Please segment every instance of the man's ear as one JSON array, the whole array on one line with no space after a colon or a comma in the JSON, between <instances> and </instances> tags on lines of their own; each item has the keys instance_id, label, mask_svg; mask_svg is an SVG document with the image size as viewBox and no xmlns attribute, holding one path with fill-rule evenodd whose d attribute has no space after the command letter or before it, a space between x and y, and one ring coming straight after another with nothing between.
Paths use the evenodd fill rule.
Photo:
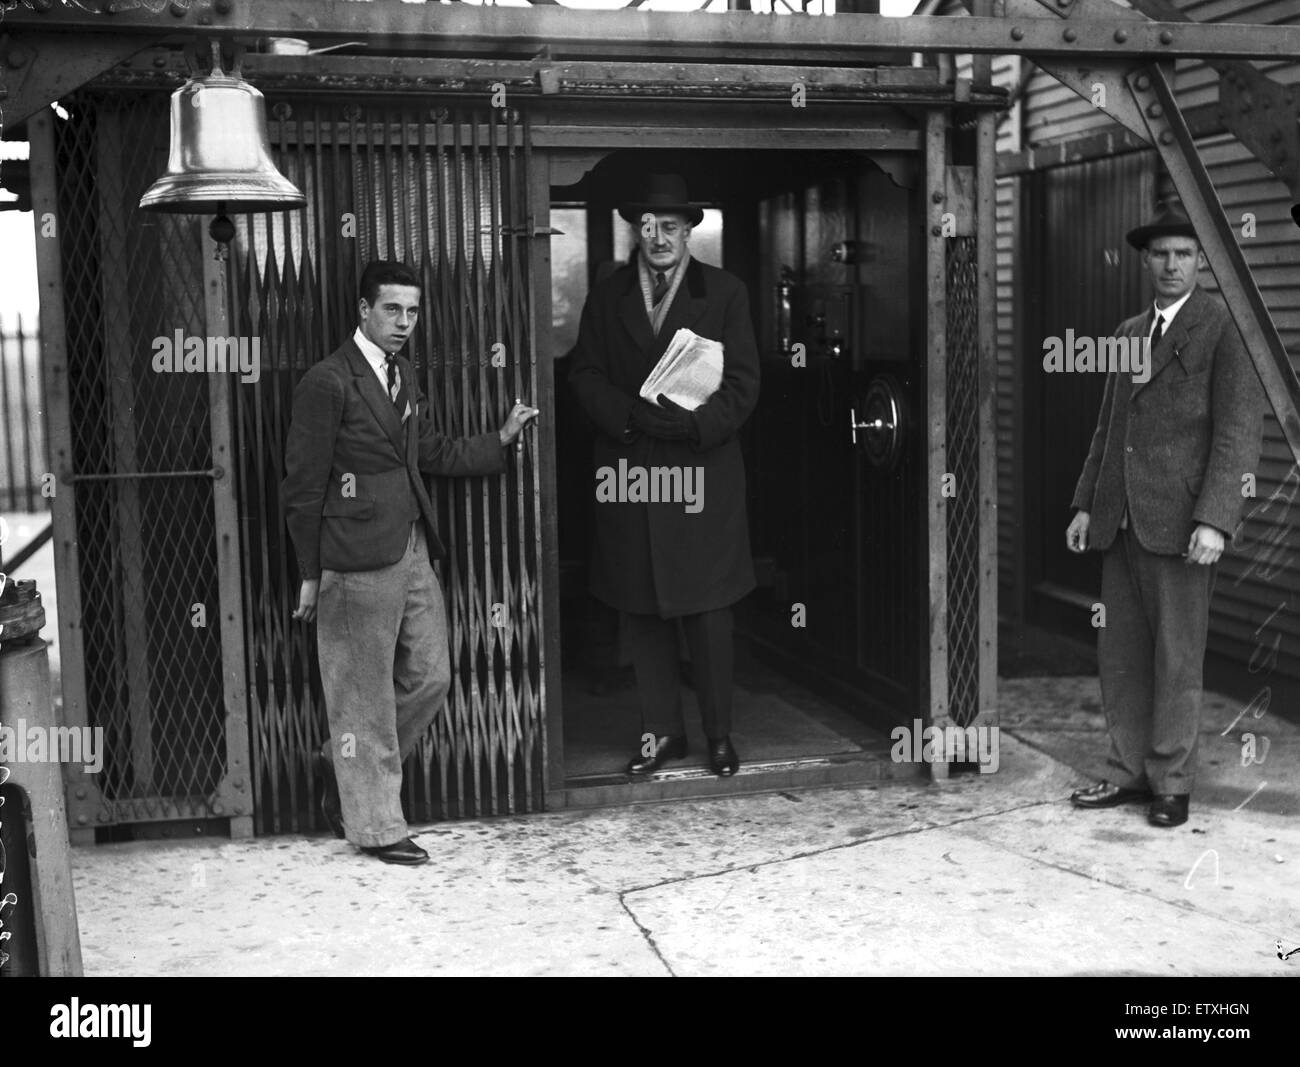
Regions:
<instances>
[{"instance_id":1,"label":"man's ear","mask_svg":"<svg viewBox=\"0 0 1300 1067\"><path fill-rule=\"evenodd\" d=\"M1198 260L1197 262L1198 270L1205 270L1208 266L1208 261L1203 249L1198 249Z\"/></svg>"}]
</instances>

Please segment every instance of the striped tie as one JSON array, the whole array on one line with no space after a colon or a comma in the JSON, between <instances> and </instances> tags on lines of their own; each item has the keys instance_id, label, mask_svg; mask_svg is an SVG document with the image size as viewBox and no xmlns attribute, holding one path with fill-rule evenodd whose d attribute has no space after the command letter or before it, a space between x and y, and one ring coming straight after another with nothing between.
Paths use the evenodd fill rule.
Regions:
<instances>
[{"instance_id":1,"label":"striped tie","mask_svg":"<svg viewBox=\"0 0 1300 1067\"><path fill-rule=\"evenodd\" d=\"M405 383L400 374L395 358L392 354L387 354L386 359L386 370L389 396L399 417L404 420L409 398Z\"/></svg>"},{"instance_id":2,"label":"striped tie","mask_svg":"<svg viewBox=\"0 0 1300 1067\"><path fill-rule=\"evenodd\" d=\"M655 275L655 284L652 293L652 305L657 307L667 293L669 287L667 283L665 272L657 272Z\"/></svg>"}]
</instances>

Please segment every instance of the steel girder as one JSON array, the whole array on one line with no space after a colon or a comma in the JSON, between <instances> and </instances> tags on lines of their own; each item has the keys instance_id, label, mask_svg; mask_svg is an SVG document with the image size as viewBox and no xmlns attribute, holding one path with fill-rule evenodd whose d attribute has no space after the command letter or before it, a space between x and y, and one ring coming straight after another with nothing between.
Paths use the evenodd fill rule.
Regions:
<instances>
[{"instance_id":1,"label":"steel girder","mask_svg":"<svg viewBox=\"0 0 1300 1067\"><path fill-rule=\"evenodd\" d=\"M122 5L110 16L52 3L10 10L3 21L9 30L105 34L290 36L321 40L356 39L399 47L506 55L531 54L548 45L555 54L645 54L649 42L662 57L714 58L736 62L770 60L775 52L811 58L832 54L942 52L1092 57L1264 59L1300 54L1300 26L1154 21L1117 14L1121 9L1108 3L1100 10L1089 0L1063 0L1039 7L1034 16L952 18L941 16L890 17L860 14L770 16L743 11L668 13L629 10L570 10L554 5L512 8L456 4L417 4L388 0L198 0L173 4L160 13ZM1078 12L1103 10L1104 18L1078 18ZM1056 15L1070 15L1065 27Z\"/></svg>"}]
</instances>

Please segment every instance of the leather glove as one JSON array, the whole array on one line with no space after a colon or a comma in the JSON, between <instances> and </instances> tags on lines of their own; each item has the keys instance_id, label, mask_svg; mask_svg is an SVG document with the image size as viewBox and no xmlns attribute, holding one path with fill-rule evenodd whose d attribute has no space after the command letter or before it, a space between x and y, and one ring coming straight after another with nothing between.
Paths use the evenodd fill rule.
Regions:
<instances>
[{"instance_id":1,"label":"leather glove","mask_svg":"<svg viewBox=\"0 0 1300 1067\"><path fill-rule=\"evenodd\" d=\"M682 436L674 435L673 439L686 439L698 444L699 438L699 431L694 412L682 407L663 394L659 394L658 398L659 414L682 432Z\"/></svg>"},{"instance_id":2,"label":"leather glove","mask_svg":"<svg viewBox=\"0 0 1300 1067\"><path fill-rule=\"evenodd\" d=\"M631 414L631 423L634 428L650 437L662 440L687 440L689 436L689 429L683 422L666 411L643 399L639 399Z\"/></svg>"}]
</instances>

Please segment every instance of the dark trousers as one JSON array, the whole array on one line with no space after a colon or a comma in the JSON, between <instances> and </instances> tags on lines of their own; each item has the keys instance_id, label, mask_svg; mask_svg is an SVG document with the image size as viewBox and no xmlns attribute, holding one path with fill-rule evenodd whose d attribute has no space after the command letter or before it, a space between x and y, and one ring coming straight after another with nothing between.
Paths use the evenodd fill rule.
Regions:
<instances>
[{"instance_id":1,"label":"dark trousers","mask_svg":"<svg viewBox=\"0 0 1300 1067\"><path fill-rule=\"evenodd\" d=\"M684 734L685 728L682 706L678 655L677 620L648 615L623 613L622 617L630 648L642 710L643 731L659 737ZM692 662L693 683L702 714L704 732L710 739L719 739L730 733L734 655L732 610L728 607L680 618Z\"/></svg>"},{"instance_id":2,"label":"dark trousers","mask_svg":"<svg viewBox=\"0 0 1300 1067\"><path fill-rule=\"evenodd\" d=\"M1211 596L1217 565L1188 564L1180 557L1153 554L1143 549L1130 530L1121 529L1103 558L1102 599L1106 613L1098 644L1100 682L1111 745L1109 764L1117 771L1117 785L1141 788L1147 785L1156 794L1190 794L1200 722L1203 667Z\"/></svg>"}]
</instances>

